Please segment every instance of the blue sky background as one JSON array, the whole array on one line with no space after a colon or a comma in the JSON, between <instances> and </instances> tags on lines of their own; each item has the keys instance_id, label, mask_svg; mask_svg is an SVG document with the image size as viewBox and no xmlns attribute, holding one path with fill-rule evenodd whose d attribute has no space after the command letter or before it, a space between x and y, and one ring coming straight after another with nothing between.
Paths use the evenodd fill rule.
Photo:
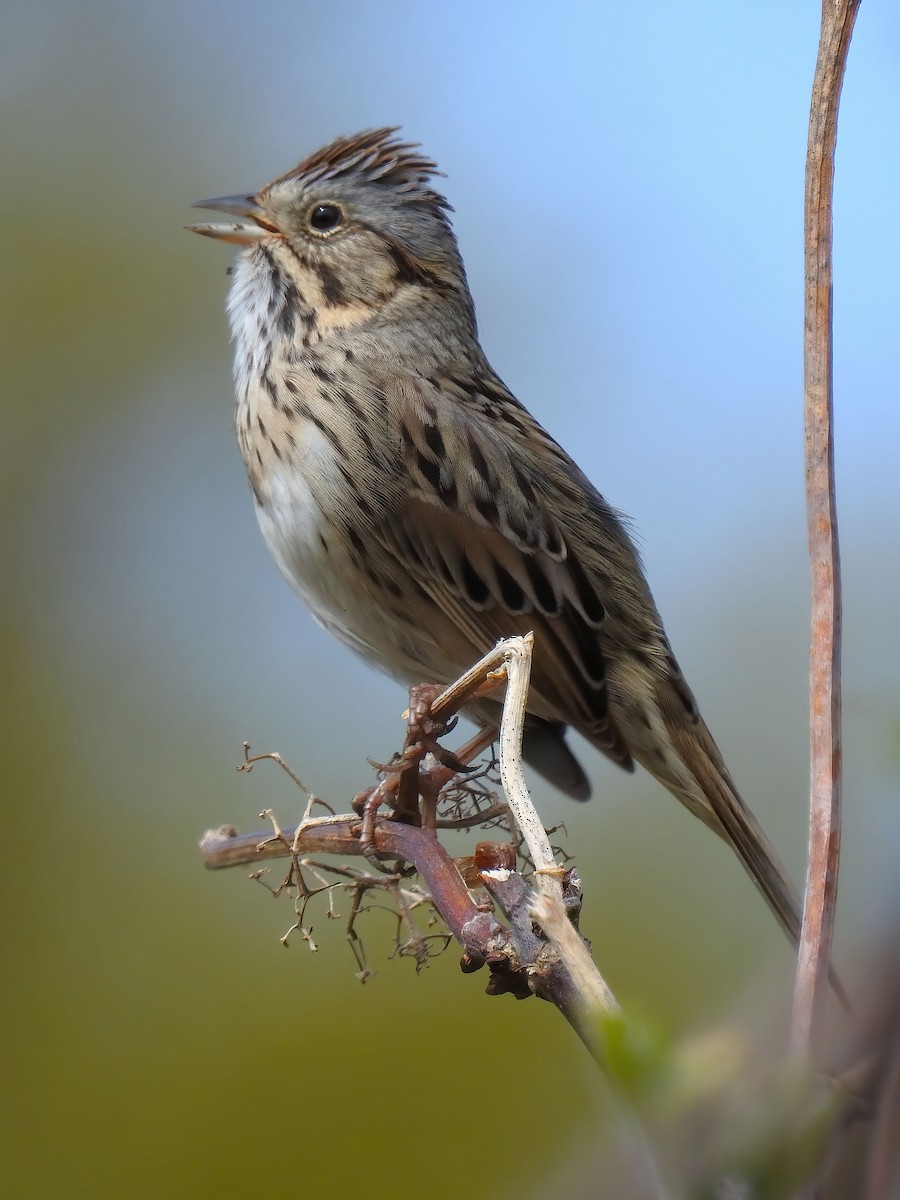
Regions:
<instances>
[{"instance_id":1,"label":"blue sky background","mask_svg":"<svg viewBox=\"0 0 900 1200\"><path fill-rule=\"evenodd\" d=\"M230 351L224 317L226 252L181 231L196 197L256 189L335 134L395 122L441 164L491 363L637 528L650 578L677 652L742 787L800 879L805 845L807 576L802 456L802 202L807 112L820 16L817 4L489 3L82 3L45 0L5 12L0 47L4 363L0 607L7 672L9 901L15 927L10 1022L22 1031L14 1139L23 1148L20 1194L119 1195L157 1195L163 1179L196 1196L238 1184L233 1163L198 1163L196 1147L290 1124L289 1076L301 1058L310 1090L344 1106L337 1072L390 1075L397 1057L423 1064L381 1099L388 1106L419 1096L409 1178L442 1150L441 1127L424 1116L473 1078L485 1053L511 1063L497 1127L505 1133L529 1112L543 1123L542 1172L601 1118L576 1046L537 1005L486 1004L447 955L419 980L372 935L377 980L360 992L337 928L316 960L276 944L291 915L239 879L203 875L193 845L203 828L226 820L248 829L267 803L290 820L297 800L275 774L235 775L241 740L282 751L316 790L339 807L367 781L364 763L398 744L404 695L328 641L289 593L261 545L231 430ZM900 608L900 446L899 15L889 0L865 0L851 50L836 157L835 340L837 463L846 592L846 844L840 951L853 964L894 892L900 723L896 614ZM719 1018L760 975L787 994L791 960L763 906L728 856L649 779L623 775L586 750L598 798L581 809L537 788L550 820L565 820L587 885L585 924L613 989L679 1030ZM580 1092L581 1126L533 1093L523 1046L546 1059L547 1079ZM312 1114L307 1169L311 1182L328 1178L328 1121ZM221 1043L259 1046L260 1036L281 1050L223 1056ZM346 1062L346 1030L378 1029ZM130 1119L114 1100L127 1085L143 1097ZM428 1184L432 1197L456 1195L452 1172ZM363 1153L351 1155L347 1179L365 1178ZM113 1128L117 1152L105 1155L97 1130ZM53 1128L56 1156L31 1151Z\"/></svg>"}]
</instances>

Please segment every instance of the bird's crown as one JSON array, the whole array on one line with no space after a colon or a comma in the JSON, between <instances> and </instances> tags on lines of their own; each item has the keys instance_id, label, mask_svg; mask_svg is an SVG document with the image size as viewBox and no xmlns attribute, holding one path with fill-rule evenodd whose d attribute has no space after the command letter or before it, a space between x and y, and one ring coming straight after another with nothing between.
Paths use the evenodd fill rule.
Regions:
<instances>
[{"instance_id":1,"label":"bird's crown","mask_svg":"<svg viewBox=\"0 0 900 1200\"><path fill-rule=\"evenodd\" d=\"M396 136L399 126L387 126L337 138L307 157L291 170L269 184L266 191L293 180L305 186L321 182L344 180L381 184L401 193L407 193L410 199L427 201L440 208L449 209L447 201L430 186L431 178L442 175L434 161L423 154L417 144L405 142Z\"/></svg>"}]
</instances>

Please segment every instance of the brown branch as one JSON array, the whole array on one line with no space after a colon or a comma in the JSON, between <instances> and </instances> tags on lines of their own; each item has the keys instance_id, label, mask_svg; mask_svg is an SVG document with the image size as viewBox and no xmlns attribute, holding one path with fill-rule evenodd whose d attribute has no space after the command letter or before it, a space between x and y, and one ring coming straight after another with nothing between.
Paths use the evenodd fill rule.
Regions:
<instances>
[{"instance_id":1,"label":"brown branch","mask_svg":"<svg viewBox=\"0 0 900 1200\"><path fill-rule=\"evenodd\" d=\"M375 853L383 860L401 859L415 867L435 901L443 919L468 953L477 953L480 943L501 927L477 908L454 862L429 830L380 818L374 829ZM253 864L294 855L324 854L361 857L360 820L355 814L330 818L318 818L284 830L279 837L264 837L257 833L242 835L228 827L208 832L200 842L200 851L204 866L213 870Z\"/></svg>"},{"instance_id":2,"label":"brown branch","mask_svg":"<svg viewBox=\"0 0 900 1200\"><path fill-rule=\"evenodd\" d=\"M492 869L483 870L482 879L512 924L509 930L476 905L457 867L430 830L379 818L374 827L374 851L384 860L400 859L415 867L442 918L463 949L462 968L467 974L487 964L492 974L486 991L493 996L508 992L520 998L532 994L553 1002L586 1044L593 1050L594 1032L586 1016L586 1004L581 982L558 955L549 951L546 939L532 935L530 942L522 939L523 916L535 899L521 877L509 871L505 887ZM320 854L362 856L361 821L355 814L333 818L319 818L282 831L280 836L264 837L258 833L241 835L229 826L208 832L199 843L203 865L212 870L253 864L294 855ZM527 927L530 931L533 919L527 916Z\"/></svg>"},{"instance_id":3,"label":"brown branch","mask_svg":"<svg viewBox=\"0 0 900 1200\"><path fill-rule=\"evenodd\" d=\"M805 211L805 327L804 334L805 448L808 527L812 582L810 669L810 811L806 890L795 987L792 1032L793 1047L802 1053L809 1047L828 978L837 887L841 825L841 695L840 684L841 612L840 572L834 474L832 338L832 214L834 159L840 91L859 0L823 0L821 35L812 91L806 170Z\"/></svg>"}]
</instances>

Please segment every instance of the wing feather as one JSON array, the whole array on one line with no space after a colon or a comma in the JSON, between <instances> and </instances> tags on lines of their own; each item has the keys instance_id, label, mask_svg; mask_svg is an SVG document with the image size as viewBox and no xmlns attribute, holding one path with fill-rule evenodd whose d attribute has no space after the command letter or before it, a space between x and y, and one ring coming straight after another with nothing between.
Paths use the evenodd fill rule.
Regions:
<instances>
[{"instance_id":1,"label":"wing feather","mask_svg":"<svg viewBox=\"0 0 900 1200\"><path fill-rule=\"evenodd\" d=\"M561 467L571 462L530 416L510 399L512 422L500 415L493 421L485 421L485 405L491 405L490 395L469 394L461 404L457 386L447 382L450 394L442 390L442 381L403 379L396 398L400 400L400 432L408 478L406 486L374 532L400 568L414 577L476 657L502 638L532 629L536 639L531 710L557 722L562 714L616 762L632 770L631 755L609 709L607 674L600 629L607 613L607 603L573 550L576 531L551 512L546 498L546 454L548 446ZM559 490L572 490L572 483L561 469ZM565 506L554 505L554 513L565 513Z\"/></svg>"}]
</instances>

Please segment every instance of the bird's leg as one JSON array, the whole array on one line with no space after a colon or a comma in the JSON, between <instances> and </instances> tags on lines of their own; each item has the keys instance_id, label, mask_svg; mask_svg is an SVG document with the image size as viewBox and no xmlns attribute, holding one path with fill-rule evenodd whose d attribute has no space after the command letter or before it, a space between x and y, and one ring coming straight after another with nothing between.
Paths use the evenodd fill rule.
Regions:
<instances>
[{"instance_id":1,"label":"bird's leg","mask_svg":"<svg viewBox=\"0 0 900 1200\"><path fill-rule=\"evenodd\" d=\"M461 771L467 773L475 769L471 764L487 750L497 738L498 731L496 726L486 726L448 758L453 762L437 760L430 768L419 772L419 789L421 800L422 825L433 829L437 827L437 804L442 789Z\"/></svg>"},{"instance_id":2,"label":"bird's leg","mask_svg":"<svg viewBox=\"0 0 900 1200\"><path fill-rule=\"evenodd\" d=\"M435 722L430 719L430 703L442 690L429 684L410 687L410 704L407 712L408 726L403 751L395 760L387 764L375 764L385 777L378 786L356 796L352 805L362 818L360 837L361 849L367 860L381 872L386 869L377 856L375 845L375 821L379 809L389 801L392 805L391 819L418 826L423 823L419 804L420 790L420 778L419 765L426 754L439 748L435 739L447 730L448 722Z\"/></svg>"},{"instance_id":3,"label":"bird's leg","mask_svg":"<svg viewBox=\"0 0 900 1200\"><path fill-rule=\"evenodd\" d=\"M359 836L362 853L369 863L377 870L384 873L392 873L377 856L374 837L376 816L379 808L386 802L389 792L395 790L397 785L397 776L389 776L378 785L356 795L351 805L362 818Z\"/></svg>"},{"instance_id":4,"label":"bird's leg","mask_svg":"<svg viewBox=\"0 0 900 1200\"><path fill-rule=\"evenodd\" d=\"M462 747L459 756L441 746L439 740L455 727L457 719L454 713L435 717L431 711L432 702L445 691L441 686L423 684L410 687L410 701L407 713L407 730L403 752L388 764L375 764L385 777L378 786L359 794L352 805L362 818L360 841L363 854L372 865L385 870L375 851L375 822L379 808L390 802L392 806L391 819L414 825L435 829L437 801L440 790L455 774L469 770L468 764L494 739L495 729L484 730ZM435 766L423 772L420 768L423 759L429 754L437 761Z\"/></svg>"},{"instance_id":5,"label":"bird's leg","mask_svg":"<svg viewBox=\"0 0 900 1200\"><path fill-rule=\"evenodd\" d=\"M440 687L432 685L416 685L410 688L410 703L407 712L408 727L403 754L395 769L400 772L397 794L397 818L421 825L425 811L430 811L432 829L437 792L447 779L431 781L431 771L421 773L420 766L425 756L430 755L452 775L467 769L466 764L450 751L440 745L439 739L453 730L457 721L456 716L434 717L431 711L431 704L442 691Z\"/></svg>"}]
</instances>

